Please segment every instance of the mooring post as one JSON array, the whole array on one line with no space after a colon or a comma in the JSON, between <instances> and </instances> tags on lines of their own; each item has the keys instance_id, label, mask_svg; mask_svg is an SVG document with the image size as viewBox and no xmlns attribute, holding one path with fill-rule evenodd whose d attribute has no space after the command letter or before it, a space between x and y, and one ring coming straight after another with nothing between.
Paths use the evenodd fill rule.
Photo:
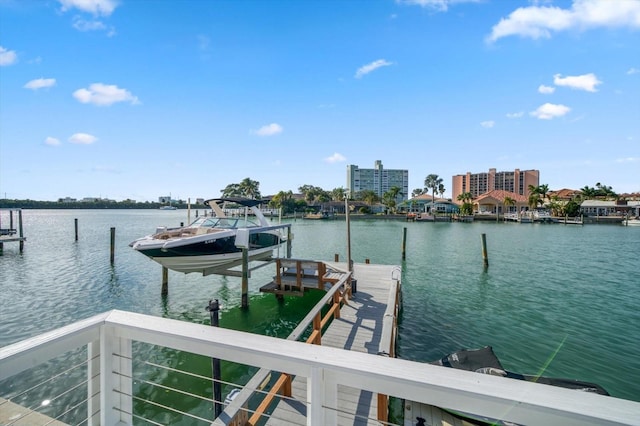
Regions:
<instances>
[{"instance_id":1,"label":"mooring post","mask_svg":"<svg viewBox=\"0 0 640 426\"><path fill-rule=\"evenodd\" d=\"M404 227L403 230L402 250L402 260L405 260L406 258L406 243L407 231L407 227Z\"/></svg>"},{"instance_id":2,"label":"mooring post","mask_svg":"<svg viewBox=\"0 0 640 426\"><path fill-rule=\"evenodd\" d=\"M113 266L114 262L115 244L115 227L111 227L110 230L110 262Z\"/></svg>"},{"instance_id":3,"label":"mooring post","mask_svg":"<svg viewBox=\"0 0 640 426\"><path fill-rule=\"evenodd\" d=\"M23 224L22 219L22 209L18 210L18 217L19 235L20 239L19 244L19 250L21 254L23 252L24 244Z\"/></svg>"},{"instance_id":4,"label":"mooring post","mask_svg":"<svg viewBox=\"0 0 640 426\"><path fill-rule=\"evenodd\" d=\"M335 253L337 254L334 254L334 262L339 262L339 254Z\"/></svg>"},{"instance_id":5,"label":"mooring post","mask_svg":"<svg viewBox=\"0 0 640 426\"><path fill-rule=\"evenodd\" d=\"M488 259L487 249L486 240L486 235L484 232L481 236L482 242L482 249L483 263L485 268L488 268L489 264Z\"/></svg>"},{"instance_id":6,"label":"mooring post","mask_svg":"<svg viewBox=\"0 0 640 426\"><path fill-rule=\"evenodd\" d=\"M74 220L75 237L75 241L78 241L78 220L76 217Z\"/></svg>"},{"instance_id":7,"label":"mooring post","mask_svg":"<svg viewBox=\"0 0 640 426\"><path fill-rule=\"evenodd\" d=\"M348 269L351 273L353 270L352 266L351 253L351 247L350 224L350 217L349 212L348 197L345 197L345 212L346 220L347 242L347 257Z\"/></svg>"},{"instance_id":8,"label":"mooring post","mask_svg":"<svg viewBox=\"0 0 640 426\"><path fill-rule=\"evenodd\" d=\"M291 258L292 243L292 236L291 229L290 225L287 229L287 235L286 252L286 256L287 258ZM283 209L280 209L280 213L282 210Z\"/></svg>"},{"instance_id":9,"label":"mooring post","mask_svg":"<svg viewBox=\"0 0 640 426\"><path fill-rule=\"evenodd\" d=\"M217 358L212 358L212 371L214 410L215 415L214 419L220 416L222 412L222 402L221 379L221 375L220 360ZM219 327L219 303L218 299L208 301L210 302L206 309L210 314L211 327Z\"/></svg>"},{"instance_id":10,"label":"mooring post","mask_svg":"<svg viewBox=\"0 0 640 426\"><path fill-rule=\"evenodd\" d=\"M168 268L163 266L162 269L162 279L161 296L167 296L168 294Z\"/></svg>"},{"instance_id":11,"label":"mooring post","mask_svg":"<svg viewBox=\"0 0 640 426\"><path fill-rule=\"evenodd\" d=\"M242 285L241 308L248 308L248 248L242 248Z\"/></svg>"}]
</instances>

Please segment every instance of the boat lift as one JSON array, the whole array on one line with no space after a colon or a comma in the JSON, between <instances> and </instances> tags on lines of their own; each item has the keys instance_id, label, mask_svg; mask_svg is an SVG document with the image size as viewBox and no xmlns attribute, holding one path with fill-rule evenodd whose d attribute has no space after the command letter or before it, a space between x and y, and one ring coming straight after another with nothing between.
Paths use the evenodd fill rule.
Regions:
<instances>
[{"instance_id":1,"label":"boat lift","mask_svg":"<svg viewBox=\"0 0 640 426\"><path fill-rule=\"evenodd\" d=\"M16 241L19 242L19 249L22 254L25 241L22 218L22 208L13 208L11 209L0 210L0 256L3 252L5 242L12 242ZM3 227L2 220L4 212L8 212L9 220L9 227ZM14 212L15 214L15 220L14 217Z\"/></svg>"}]
</instances>

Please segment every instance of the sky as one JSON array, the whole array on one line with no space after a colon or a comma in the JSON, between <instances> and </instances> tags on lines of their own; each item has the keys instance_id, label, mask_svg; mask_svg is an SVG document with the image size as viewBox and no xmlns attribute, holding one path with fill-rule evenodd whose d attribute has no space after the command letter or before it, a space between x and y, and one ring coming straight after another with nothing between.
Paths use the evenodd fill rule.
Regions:
<instances>
[{"instance_id":1,"label":"sky","mask_svg":"<svg viewBox=\"0 0 640 426\"><path fill-rule=\"evenodd\" d=\"M553 190L606 184L618 193L640 192L640 0L254 0L0 0L0 198L46 200L92 197L153 202L165 194L181 200L218 197L226 186L248 178L258 181L263 196L311 185L328 190L347 186L347 164L370 169L378 159L385 169L408 169L410 190L423 187L427 174L442 176L449 198L454 174L538 169L541 182Z\"/></svg>"}]
</instances>

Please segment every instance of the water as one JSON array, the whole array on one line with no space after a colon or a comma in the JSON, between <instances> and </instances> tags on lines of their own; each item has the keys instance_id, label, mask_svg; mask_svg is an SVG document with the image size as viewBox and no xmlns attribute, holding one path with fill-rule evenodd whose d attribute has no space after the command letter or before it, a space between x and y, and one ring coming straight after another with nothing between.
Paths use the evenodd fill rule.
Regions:
<instances>
[{"instance_id":1,"label":"water","mask_svg":"<svg viewBox=\"0 0 640 426\"><path fill-rule=\"evenodd\" d=\"M403 310L400 322L398 356L411 360L431 361L456 350L491 345L507 369L522 373L535 373L597 382L616 397L640 401L640 262L640 228L606 225L567 226L506 223L408 223L393 220L351 220L352 255L353 261L403 265ZM322 295L314 292L303 298L287 298L285 304L278 304L272 295L261 295L258 288L269 281L274 273L272 265L255 271L249 283L251 309L240 310L240 278L169 273L169 297L161 297L161 267L128 247L128 243L162 225L174 226L187 221L186 211L126 210L23 210L26 243L21 255L17 243L5 243L5 255L0 257L0 347L110 309L121 309L209 325L209 313L204 309L210 299L218 298L222 306L220 326L284 338ZM346 260L346 226L344 221L303 221L293 221L293 257L332 260L335 254ZM187 365L203 374L210 374L210 361L167 351L153 355L177 365ZM249 377L250 371L223 364L223 380ZM481 234L486 233L490 267L484 271L481 253ZM109 263L110 227L116 227L115 265ZM407 228L406 262L401 260L403 228ZM79 221L79 241L74 241L74 217Z\"/></svg>"}]
</instances>

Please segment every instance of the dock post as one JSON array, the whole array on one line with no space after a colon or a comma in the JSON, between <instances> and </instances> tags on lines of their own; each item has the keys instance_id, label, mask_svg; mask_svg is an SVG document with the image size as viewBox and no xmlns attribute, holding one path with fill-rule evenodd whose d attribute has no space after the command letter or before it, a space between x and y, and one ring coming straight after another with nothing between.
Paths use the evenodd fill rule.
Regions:
<instances>
[{"instance_id":1,"label":"dock post","mask_svg":"<svg viewBox=\"0 0 640 426\"><path fill-rule=\"evenodd\" d=\"M242 248L242 285L241 308L248 308L248 248Z\"/></svg>"},{"instance_id":2,"label":"dock post","mask_svg":"<svg viewBox=\"0 0 640 426\"><path fill-rule=\"evenodd\" d=\"M339 262L339 254L335 253L337 254L334 254L334 262Z\"/></svg>"},{"instance_id":3,"label":"dock post","mask_svg":"<svg viewBox=\"0 0 640 426\"><path fill-rule=\"evenodd\" d=\"M286 252L286 256L287 258L291 258L292 240L292 236L291 229L290 225L287 229L287 235ZM280 208L280 212L282 211Z\"/></svg>"},{"instance_id":4,"label":"dock post","mask_svg":"<svg viewBox=\"0 0 640 426\"><path fill-rule=\"evenodd\" d=\"M402 260L406 260L406 243L407 231L407 227L404 227L403 230L402 250Z\"/></svg>"},{"instance_id":5,"label":"dock post","mask_svg":"<svg viewBox=\"0 0 640 426\"><path fill-rule=\"evenodd\" d=\"M78 220L76 217L74 220L75 237L75 241L78 241Z\"/></svg>"},{"instance_id":6,"label":"dock post","mask_svg":"<svg viewBox=\"0 0 640 426\"><path fill-rule=\"evenodd\" d=\"M22 213L22 209L18 210L18 217L19 235L20 239L19 244L19 249L20 253L22 253L24 248L24 237L23 230Z\"/></svg>"},{"instance_id":7,"label":"dock post","mask_svg":"<svg viewBox=\"0 0 640 426\"><path fill-rule=\"evenodd\" d=\"M167 296L168 294L168 268L163 266L162 269L162 279L161 296Z\"/></svg>"},{"instance_id":8,"label":"dock post","mask_svg":"<svg viewBox=\"0 0 640 426\"><path fill-rule=\"evenodd\" d=\"M486 240L486 235L484 232L481 236L482 242L482 252L484 268L488 268L489 264L488 259L487 249Z\"/></svg>"},{"instance_id":9,"label":"dock post","mask_svg":"<svg viewBox=\"0 0 640 426\"><path fill-rule=\"evenodd\" d=\"M212 370L214 410L214 419L219 417L222 412L222 402L221 379L220 359L216 358L212 358ZM218 298L214 300L210 300L206 310L210 312L211 327L219 327L219 303Z\"/></svg>"},{"instance_id":10,"label":"dock post","mask_svg":"<svg viewBox=\"0 0 640 426\"><path fill-rule=\"evenodd\" d=\"M110 230L110 262L113 266L114 263L115 241L115 227L111 227Z\"/></svg>"},{"instance_id":11,"label":"dock post","mask_svg":"<svg viewBox=\"0 0 640 426\"><path fill-rule=\"evenodd\" d=\"M346 218L347 240L347 257L348 271L351 272L353 271L351 256L351 248L350 225L350 219L348 201L348 197L345 197L345 214Z\"/></svg>"}]
</instances>

